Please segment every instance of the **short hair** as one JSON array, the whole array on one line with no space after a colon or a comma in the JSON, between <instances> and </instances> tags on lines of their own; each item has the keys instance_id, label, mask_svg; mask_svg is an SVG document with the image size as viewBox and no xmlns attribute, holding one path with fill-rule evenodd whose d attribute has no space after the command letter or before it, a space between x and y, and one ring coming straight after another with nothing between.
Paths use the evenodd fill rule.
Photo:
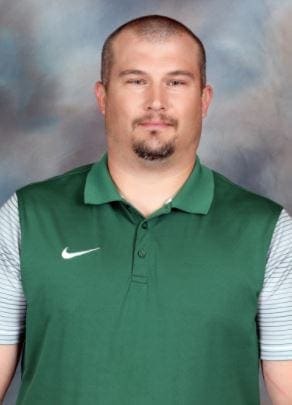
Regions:
<instances>
[{"instance_id":1,"label":"short hair","mask_svg":"<svg viewBox=\"0 0 292 405\"><path fill-rule=\"evenodd\" d=\"M198 46L201 87L204 88L206 84L206 54L204 46L200 38L193 33L190 29L180 22L169 17L158 15L147 15L129 21L119 27L110 34L105 41L102 49L101 60L101 80L105 87L108 85L111 70L114 60L113 43L117 36L122 32L127 30L132 31L143 38L151 40L167 40L170 36L183 33L189 35L195 42Z\"/></svg>"}]
</instances>

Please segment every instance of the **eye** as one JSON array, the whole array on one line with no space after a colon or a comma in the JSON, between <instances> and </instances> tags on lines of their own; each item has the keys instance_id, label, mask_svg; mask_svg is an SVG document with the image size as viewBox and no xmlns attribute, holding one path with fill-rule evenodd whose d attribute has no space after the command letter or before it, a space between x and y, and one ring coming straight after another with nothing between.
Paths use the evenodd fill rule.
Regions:
<instances>
[{"instance_id":1,"label":"eye","mask_svg":"<svg viewBox=\"0 0 292 405\"><path fill-rule=\"evenodd\" d=\"M168 84L172 87L176 87L186 85L186 82L182 80L174 79L172 80L170 80Z\"/></svg>"},{"instance_id":2,"label":"eye","mask_svg":"<svg viewBox=\"0 0 292 405\"><path fill-rule=\"evenodd\" d=\"M129 84L140 85L144 85L146 84L146 80L144 79L129 79L125 82Z\"/></svg>"}]
</instances>

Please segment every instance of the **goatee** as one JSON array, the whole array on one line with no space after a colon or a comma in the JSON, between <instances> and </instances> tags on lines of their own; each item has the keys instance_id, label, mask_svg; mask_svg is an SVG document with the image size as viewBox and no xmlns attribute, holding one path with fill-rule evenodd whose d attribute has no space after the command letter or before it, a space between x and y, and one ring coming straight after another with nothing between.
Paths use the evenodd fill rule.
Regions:
<instances>
[{"instance_id":1,"label":"goatee","mask_svg":"<svg viewBox=\"0 0 292 405\"><path fill-rule=\"evenodd\" d=\"M137 155L139 157L145 160L152 161L159 160L163 160L171 156L175 151L175 147L174 142L169 142L164 144L159 148L153 149L147 145L148 144L144 141L135 141L132 146L133 150Z\"/></svg>"}]
</instances>

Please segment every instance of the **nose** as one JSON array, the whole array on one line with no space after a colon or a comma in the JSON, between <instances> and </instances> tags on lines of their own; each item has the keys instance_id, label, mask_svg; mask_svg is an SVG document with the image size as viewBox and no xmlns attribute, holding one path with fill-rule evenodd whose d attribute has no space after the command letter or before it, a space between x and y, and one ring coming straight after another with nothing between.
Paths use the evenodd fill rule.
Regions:
<instances>
[{"instance_id":1,"label":"nose","mask_svg":"<svg viewBox=\"0 0 292 405\"><path fill-rule=\"evenodd\" d=\"M162 86L157 84L157 85L153 84L152 86L149 86L147 95L146 99L146 103L145 106L147 111L165 111L167 108L167 104L165 92Z\"/></svg>"}]
</instances>

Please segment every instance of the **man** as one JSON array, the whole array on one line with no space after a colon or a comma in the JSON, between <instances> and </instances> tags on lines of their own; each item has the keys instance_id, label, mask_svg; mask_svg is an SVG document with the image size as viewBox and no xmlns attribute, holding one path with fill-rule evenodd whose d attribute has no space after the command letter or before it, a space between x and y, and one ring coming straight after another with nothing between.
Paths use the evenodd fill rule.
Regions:
<instances>
[{"instance_id":1,"label":"man","mask_svg":"<svg viewBox=\"0 0 292 405\"><path fill-rule=\"evenodd\" d=\"M1 236L2 278L7 281L0 297L9 289L11 298L2 298L2 308L15 308L15 296L20 303L17 310L11 309L1 324L1 397L5 393L16 366L21 338L21 305L26 305L25 336L22 382L17 405L57 404L146 405L259 405L258 370L260 356L267 388L274 404L292 405L292 351L291 344L292 314L292 221L286 211L273 202L243 190L201 164L196 154L201 132L202 118L206 116L212 96L212 89L205 81L205 52L201 41L187 28L175 20L159 16L146 16L130 22L116 30L105 42L102 57L102 81L97 83L96 92L99 109L105 117L108 152L99 162L76 169L64 175L20 189L2 208L1 219L6 234ZM20 259L15 253L20 239Z\"/></svg>"}]
</instances>

